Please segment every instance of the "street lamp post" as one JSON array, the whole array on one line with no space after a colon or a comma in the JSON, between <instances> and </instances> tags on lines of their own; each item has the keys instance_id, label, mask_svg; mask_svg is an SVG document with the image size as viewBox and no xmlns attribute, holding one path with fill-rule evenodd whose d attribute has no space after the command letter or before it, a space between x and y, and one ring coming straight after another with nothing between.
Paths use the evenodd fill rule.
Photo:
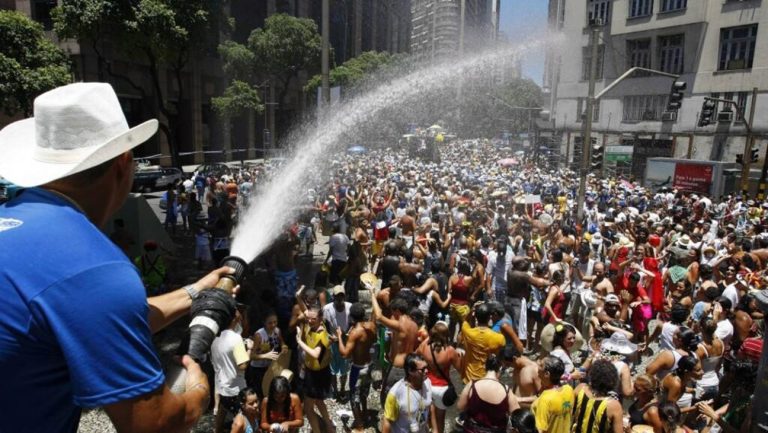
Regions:
<instances>
[{"instance_id":1,"label":"street lamp post","mask_svg":"<svg viewBox=\"0 0 768 433\"><path fill-rule=\"evenodd\" d=\"M594 92L597 73L598 40L600 27L596 25L591 28L589 42L591 49L590 69L588 89L588 96L586 102L586 110L584 122L584 132L582 140L582 162L580 172L579 188L577 198L577 220L580 224L583 218L585 196L586 192L586 180L590 158L591 148L591 140L593 113L593 107L595 100ZM576 114L581 116L581 113Z\"/></svg>"}]
</instances>

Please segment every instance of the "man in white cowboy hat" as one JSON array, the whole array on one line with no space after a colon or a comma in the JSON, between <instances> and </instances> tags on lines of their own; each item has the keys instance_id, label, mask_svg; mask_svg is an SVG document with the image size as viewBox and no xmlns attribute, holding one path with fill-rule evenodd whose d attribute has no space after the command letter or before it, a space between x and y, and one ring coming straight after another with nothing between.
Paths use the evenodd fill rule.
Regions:
<instances>
[{"instance_id":1,"label":"man in white cowboy hat","mask_svg":"<svg viewBox=\"0 0 768 433\"><path fill-rule=\"evenodd\" d=\"M34 102L34 117L10 124L0 132L0 176L27 189L0 208L0 262L4 263L0 278L0 368L3 385L0 402L6 416L0 417L0 431L76 431L82 408L103 407L119 431L148 432L188 431L208 405L209 387L207 377L189 356L181 359L187 371L185 393L171 394L152 342L152 334L186 313L200 290L214 286L221 275L232 271L228 268L219 268L194 284L148 300L140 277L126 255L99 230L122 205L131 188L134 166L131 149L150 138L158 128L154 119L130 129L112 87L103 83L79 83L60 87L40 95Z\"/></svg>"}]
</instances>

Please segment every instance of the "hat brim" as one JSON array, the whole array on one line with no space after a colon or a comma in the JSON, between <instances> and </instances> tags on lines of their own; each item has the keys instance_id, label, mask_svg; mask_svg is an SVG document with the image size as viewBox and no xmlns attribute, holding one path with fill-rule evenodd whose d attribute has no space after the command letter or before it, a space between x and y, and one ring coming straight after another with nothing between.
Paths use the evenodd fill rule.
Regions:
<instances>
[{"instance_id":1,"label":"hat brim","mask_svg":"<svg viewBox=\"0 0 768 433\"><path fill-rule=\"evenodd\" d=\"M637 352L637 345L630 342L626 345L622 345L616 344L609 340L604 340L601 345L601 349L607 351L615 353L622 355L631 355Z\"/></svg>"},{"instance_id":2,"label":"hat brim","mask_svg":"<svg viewBox=\"0 0 768 433\"><path fill-rule=\"evenodd\" d=\"M0 131L0 176L21 187L30 187L42 185L88 169L110 160L146 141L154 135L158 128L158 121L154 119L147 121L105 141L99 145L80 150L81 154L76 162L65 163L61 162L43 161L35 157L36 141L34 118L28 118L11 124Z\"/></svg>"},{"instance_id":3,"label":"hat brim","mask_svg":"<svg viewBox=\"0 0 768 433\"><path fill-rule=\"evenodd\" d=\"M554 349L553 345L553 341L556 330L555 324L549 322L542 330L540 338L540 345L546 352L550 352ZM563 321L563 324L570 325L575 330L576 336L575 344L571 348L570 352L574 352L581 349L584 343L583 337L579 330L569 323Z\"/></svg>"}]
</instances>

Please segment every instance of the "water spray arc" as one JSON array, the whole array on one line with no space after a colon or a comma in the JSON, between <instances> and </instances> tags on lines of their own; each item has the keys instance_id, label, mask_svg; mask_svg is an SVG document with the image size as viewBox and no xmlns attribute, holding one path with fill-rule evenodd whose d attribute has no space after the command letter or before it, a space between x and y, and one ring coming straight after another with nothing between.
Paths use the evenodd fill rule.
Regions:
<instances>
[{"instance_id":1,"label":"water spray arc","mask_svg":"<svg viewBox=\"0 0 768 433\"><path fill-rule=\"evenodd\" d=\"M464 80L472 79L479 71L494 67L509 59L540 48L549 41L541 39L476 55L456 61L443 63L420 69L380 85L371 91L346 101L318 121L317 125L308 125L293 132L288 141L296 144L295 155L251 202L258 204L247 209L235 231L231 253L250 262L266 250L300 211L301 202L314 179L311 168L322 167L342 140L346 131L350 131L374 119L386 109L395 107L403 101L425 92L453 88Z\"/></svg>"}]
</instances>

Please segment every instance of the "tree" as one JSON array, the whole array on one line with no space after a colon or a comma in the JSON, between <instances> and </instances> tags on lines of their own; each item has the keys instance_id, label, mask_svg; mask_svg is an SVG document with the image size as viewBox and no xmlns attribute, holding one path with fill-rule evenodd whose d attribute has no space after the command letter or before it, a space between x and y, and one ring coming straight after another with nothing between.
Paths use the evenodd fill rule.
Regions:
<instances>
[{"instance_id":1,"label":"tree","mask_svg":"<svg viewBox=\"0 0 768 433\"><path fill-rule=\"evenodd\" d=\"M391 62L394 57L387 52L381 52L369 51L361 54L360 56L350 59L341 65L332 69L329 77L331 86L354 87L362 82L372 74ZM305 93L312 94L321 86L322 76L318 74L312 77L307 83L304 88Z\"/></svg>"},{"instance_id":2,"label":"tree","mask_svg":"<svg viewBox=\"0 0 768 433\"><path fill-rule=\"evenodd\" d=\"M73 38L90 45L96 54L99 68L99 78L104 79L104 73L128 84L145 99L151 97L162 116L159 128L168 140L173 166L180 166L178 135L182 127L164 89L162 73L166 69L176 84L178 102L185 99L187 90L182 76L190 60L204 55L206 48L210 46L212 35L219 35L219 23L224 23L220 0L136 0L129 2L116 2L108 0L63 0L53 13L55 29L60 38ZM130 59L143 68L151 84L151 93L128 76L120 74L113 69L111 62L104 53L106 48L113 49L118 59Z\"/></svg>"},{"instance_id":3,"label":"tree","mask_svg":"<svg viewBox=\"0 0 768 433\"><path fill-rule=\"evenodd\" d=\"M224 62L224 68L233 78L232 86L249 86L252 90L257 87L260 80L268 80L279 89L278 101L281 109L286 106L286 99L291 81L297 78L300 71L314 73L319 70L322 42L317 26L311 19L293 17L285 14L275 14L266 19L264 27L252 31L245 45L232 41L227 41L219 46L219 51ZM259 107L260 101L252 98L247 105ZM252 91L250 95L258 97L258 91Z\"/></svg>"},{"instance_id":4,"label":"tree","mask_svg":"<svg viewBox=\"0 0 768 433\"><path fill-rule=\"evenodd\" d=\"M27 117L32 114L33 101L35 97L46 91L71 82L70 65L66 53L45 37L42 26L19 12L0 10L0 98L3 112L11 117L20 113Z\"/></svg>"}]
</instances>

